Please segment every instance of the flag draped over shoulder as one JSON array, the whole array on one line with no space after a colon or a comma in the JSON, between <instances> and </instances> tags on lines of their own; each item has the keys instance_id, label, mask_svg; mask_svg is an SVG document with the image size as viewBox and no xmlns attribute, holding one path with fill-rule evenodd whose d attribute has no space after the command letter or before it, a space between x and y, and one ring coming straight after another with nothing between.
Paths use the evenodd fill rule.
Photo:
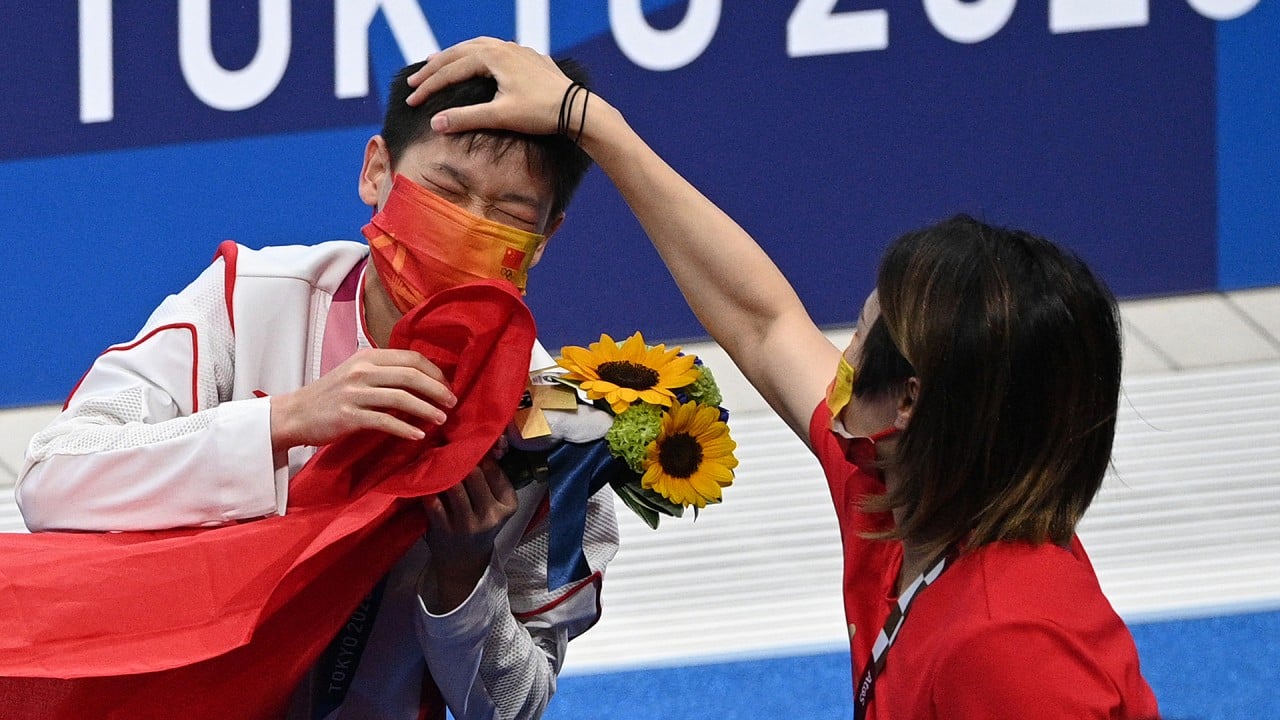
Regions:
<instances>
[{"instance_id":1,"label":"flag draped over shoulder","mask_svg":"<svg viewBox=\"0 0 1280 720\"><path fill-rule=\"evenodd\" d=\"M284 714L293 689L364 596L426 529L422 498L453 486L478 464L512 418L524 390L535 329L531 315L511 285L487 280L442 291L401 319L392 332L391 347L417 350L441 368L459 400L444 426L423 425L427 438L410 442L377 432L359 433L321 449L292 481L287 515L213 528L117 533L52 533L0 536L0 719L46 720L80 718L275 718Z\"/></svg>"}]
</instances>

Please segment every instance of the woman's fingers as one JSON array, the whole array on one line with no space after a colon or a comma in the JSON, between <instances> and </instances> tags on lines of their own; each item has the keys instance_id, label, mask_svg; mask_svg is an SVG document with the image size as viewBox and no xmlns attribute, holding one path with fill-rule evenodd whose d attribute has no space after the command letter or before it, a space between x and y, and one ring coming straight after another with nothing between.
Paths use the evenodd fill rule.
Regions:
<instances>
[{"instance_id":1,"label":"woman's fingers","mask_svg":"<svg viewBox=\"0 0 1280 720\"><path fill-rule=\"evenodd\" d=\"M412 106L420 105L431 94L448 85L477 76L483 68L483 64L475 61L476 56L484 49L504 42L490 37L479 37L463 41L430 56L424 65L407 78L408 85L414 89L405 101ZM473 58L468 63L461 65L454 64L461 58Z\"/></svg>"},{"instance_id":2,"label":"woman's fingers","mask_svg":"<svg viewBox=\"0 0 1280 720\"><path fill-rule=\"evenodd\" d=\"M529 48L491 38L476 38L451 47L431 57L424 67L409 77L409 84L415 87L406 101L411 105L419 105L434 92L470 78L485 76L494 78L498 85L495 98L489 102L444 110L433 116L431 126L435 132L451 133L482 129L502 129L531 134L551 134L557 131L559 107L571 82L552 59Z\"/></svg>"}]
</instances>

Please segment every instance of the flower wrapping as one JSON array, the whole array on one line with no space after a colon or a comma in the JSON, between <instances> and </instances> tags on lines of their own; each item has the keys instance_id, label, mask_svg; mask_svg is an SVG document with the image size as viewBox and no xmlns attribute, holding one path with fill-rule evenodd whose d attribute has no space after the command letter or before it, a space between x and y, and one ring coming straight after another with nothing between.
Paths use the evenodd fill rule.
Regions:
<instances>
[{"instance_id":1,"label":"flower wrapping","mask_svg":"<svg viewBox=\"0 0 1280 720\"><path fill-rule=\"evenodd\" d=\"M730 486L738 463L719 389L709 368L694 355L683 354L680 347L648 346L639 331L620 344L606 334L587 347L565 346L556 362L562 372L542 375L576 389L581 400L609 413L613 418L604 438L610 455L626 465L612 468L607 481L624 503L652 528L657 528L662 515L680 517L691 506L695 512L722 500L723 488ZM515 472L527 477L528 468Z\"/></svg>"}]
</instances>

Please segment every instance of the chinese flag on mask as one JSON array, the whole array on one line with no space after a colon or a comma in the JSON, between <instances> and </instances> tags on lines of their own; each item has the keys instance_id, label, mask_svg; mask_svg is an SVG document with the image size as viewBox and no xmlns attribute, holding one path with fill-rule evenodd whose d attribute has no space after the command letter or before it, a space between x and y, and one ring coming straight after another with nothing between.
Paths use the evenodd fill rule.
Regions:
<instances>
[{"instance_id":1,"label":"chinese flag on mask","mask_svg":"<svg viewBox=\"0 0 1280 720\"><path fill-rule=\"evenodd\" d=\"M287 515L215 528L123 533L49 533L0 537L0 720L203 718L278 718L284 715L293 689L364 596L426 529L422 498L454 485L483 458L513 416L525 387L535 330L531 315L509 283L479 282L442 291L404 317L393 330L391 347L415 349L442 368L459 401L443 426L423 425L427 439L411 442L374 432L360 433L323 448L292 481Z\"/></svg>"}]
</instances>

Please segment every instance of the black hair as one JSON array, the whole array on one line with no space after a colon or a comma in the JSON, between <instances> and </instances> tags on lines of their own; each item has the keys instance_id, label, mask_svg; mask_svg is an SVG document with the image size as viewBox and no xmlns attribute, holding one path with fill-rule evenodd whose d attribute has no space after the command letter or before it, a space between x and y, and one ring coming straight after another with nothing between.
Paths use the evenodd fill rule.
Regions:
<instances>
[{"instance_id":1,"label":"black hair","mask_svg":"<svg viewBox=\"0 0 1280 720\"><path fill-rule=\"evenodd\" d=\"M411 106L404 102L412 90L406 79L423 66L425 60L403 67L390 83L387 107L381 134L386 144L393 168L410 145L424 141L434 134L430 127L430 119L442 110L487 102L493 99L497 90L497 83L492 77L477 77L456 83L434 93L421 105ZM479 130L457 134L467 145L468 153L482 148L500 157L514 146L524 146L531 172L550 180L553 195L551 217L555 217L565 210L591 163L589 156L568 137L559 135L531 135L499 130ZM584 67L572 59L560 59L555 63L569 79L588 86L589 78Z\"/></svg>"},{"instance_id":2,"label":"black hair","mask_svg":"<svg viewBox=\"0 0 1280 720\"><path fill-rule=\"evenodd\" d=\"M867 502L867 509L900 511L901 519L890 536L910 539L933 554L963 540L973 547L996 541L1054 542L1065 546L1100 486L1109 462L1115 428L1122 358L1119 314L1114 296L1078 257L1042 238L1020 231L996 227L962 215L899 238L884 255L877 284L883 322L895 346L914 369L920 386L910 419L887 466L903 479L894 491Z\"/></svg>"},{"instance_id":3,"label":"black hair","mask_svg":"<svg viewBox=\"0 0 1280 720\"><path fill-rule=\"evenodd\" d=\"M852 390L855 396L877 395L897 389L915 374L915 370L894 344L882 315L876 319L868 330L863 345Z\"/></svg>"}]
</instances>

